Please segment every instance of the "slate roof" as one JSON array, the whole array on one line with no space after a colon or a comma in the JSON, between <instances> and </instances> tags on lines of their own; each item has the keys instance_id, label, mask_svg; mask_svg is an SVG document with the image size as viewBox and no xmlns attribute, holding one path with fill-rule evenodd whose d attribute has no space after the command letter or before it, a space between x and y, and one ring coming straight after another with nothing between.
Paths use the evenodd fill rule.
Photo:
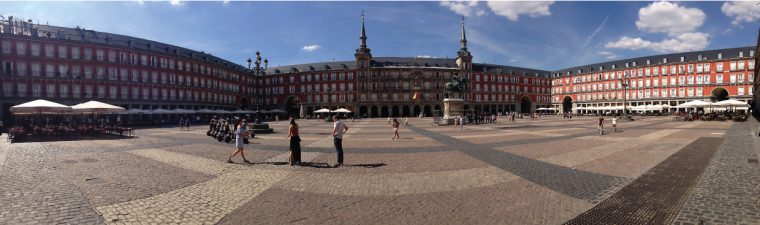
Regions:
<instances>
[{"instance_id":1,"label":"slate roof","mask_svg":"<svg viewBox=\"0 0 760 225\"><path fill-rule=\"evenodd\" d=\"M646 66L647 60L650 60L650 65L657 65L681 63L686 62L706 61L710 61L718 59L718 54L722 54L722 59L738 58L740 53L743 52L743 57L750 57L750 51L755 51L755 46L746 46L748 47L743 47L719 49L700 51L687 52L656 55L618 60L579 66L553 71L552 74L562 76L567 76L569 71L571 75L579 74L577 70L581 70L581 73L600 72L600 66L604 72L612 69L612 65L615 65L616 69L625 68L627 62L629 63L629 67L633 67L633 62L636 62L636 67ZM667 63L662 62L667 57ZM684 57L684 61L681 62L681 57Z\"/></svg>"},{"instance_id":2,"label":"slate roof","mask_svg":"<svg viewBox=\"0 0 760 225\"><path fill-rule=\"evenodd\" d=\"M419 67L453 69L458 68L455 59L445 58L428 58L406 57L373 57L371 61L372 68L388 68L411 67ZM271 67L265 72L269 75L276 74L283 74L295 72L340 70L349 69L355 69L355 61L338 61L334 62L329 62L289 65L285 66ZM548 77L550 73L549 71L531 69L499 65L473 63L473 71L478 72L507 73L522 76L537 76Z\"/></svg>"},{"instance_id":3,"label":"slate roof","mask_svg":"<svg viewBox=\"0 0 760 225\"><path fill-rule=\"evenodd\" d=\"M158 54L173 55L179 58L195 60L242 71L247 70L243 66L223 59L210 54L164 43L123 35L84 29L79 27L71 28L38 24L34 24L24 21L18 20L14 20L14 26L23 26L27 28L32 27L37 29L37 32L29 32L37 38L47 38L77 42L83 42L89 44L97 44L150 52ZM3 25L8 25L8 20L2 20Z\"/></svg>"}]
</instances>

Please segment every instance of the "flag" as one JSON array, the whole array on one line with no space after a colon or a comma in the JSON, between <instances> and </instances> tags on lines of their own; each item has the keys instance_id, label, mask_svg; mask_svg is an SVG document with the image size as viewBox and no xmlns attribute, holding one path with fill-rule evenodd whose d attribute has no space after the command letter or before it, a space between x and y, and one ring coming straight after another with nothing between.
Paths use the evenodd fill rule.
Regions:
<instances>
[{"instance_id":1,"label":"flag","mask_svg":"<svg viewBox=\"0 0 760 225\"><path fill-rule=\"evenodd\" d=\"M412 98L413 101L416 101L418 97L418 92L415 92Z\"/></svg>"}]
</instances>

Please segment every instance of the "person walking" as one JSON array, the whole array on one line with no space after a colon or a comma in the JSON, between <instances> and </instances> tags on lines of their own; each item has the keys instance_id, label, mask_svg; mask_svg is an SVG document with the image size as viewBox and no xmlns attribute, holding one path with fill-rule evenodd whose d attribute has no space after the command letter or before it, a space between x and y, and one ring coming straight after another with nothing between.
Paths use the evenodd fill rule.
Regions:
<instances>
[{"instance_id":1,"label":"person walking","mask_svg":"<svg viewBox=\"0 0 760 225\"><path fill-rule=\"evenodd\" d=\"M405 122L405 126L408 126L409 122L408 124L408 117L405 117L404 124Z\"/></svg>"},{"instance_id":2,"label":"person walking","mask_svg":"<svg viewBox=\"0 0 760 225\"><path fill-rule=\"evenodd\" d=\"M613 133L616 133L617 132L616 127L617 122L618 118L617 116L616 116L612 118L612 121Z\"/></svg>"},{"instance_id":3,"label":"person walking","mask_svg":"<svg viewBox=\"0 0 760 225\"><path fill-rule=\"evenodd\" d=\"M248 163L253 164L245 158L244 151L244 140L243 140L246 134L246 131L242 124L242 119L238 119L235 123L234 128L235 126L236 144L236 149L228 158L228 163L234 163L231 158L233 157L239 153L245 163Z\"/></svg>"},{"instance_id":4,"label":"person walking","mask_svg":"<svg viewBox=\"0 0 760 225\"><path fill-rule=\"evenodd\" d=\"M298 124L295 121L295 119L291 119L287 138L290 138L290 150L289 165L292 166L301 164L301 149L300 144L301 140L299 134Z\"/></svg>"},{"instance_id":5,"label":"person walking","mask_svg":"<svg viewBox=\"0 0 760 225\"><path fill-rule=\"evenodd\" d=\"M349 128L341 121L340 120L338 116L336 115L337 116L333 116L334 124L333 134L334 140L334 144L337 154L337 163L333 166L336 167L336 168L343 165L343 150L342 143L343 135L347 132Z\"/></svg>"},{"instance_id":6,"label":"person walking","mask_svg":"<svg viewBox=\"0 0 760 225\"><path fill-rule=\"evenodd\" d=\"M463 130L463 126L465 121L463 116L460 116L459 120L460 130Z\"/></svg>"},{"instance_id":7,"label":"person walking","mask_svg":"<svg viewBox=\"0 0 760 225\"><path fill-rule=\"evenodd\" d=\"M393 131L393 135L392 140L396 139L400 139L399 132L398 134L399 125L400 125L398 121L394 118L392 123Z\"/></svg>"},{"instance_id":8,"label":"person walking","mask_svg":"<svg viewBox=\"0 0 760 225\"><path fill-rule=\"evenodd\" d=\"M598 126L600 136L601 135L603 135L603 123L604 119L601 115L598 120L599 121Z\"/></svg>"}]
</instances>

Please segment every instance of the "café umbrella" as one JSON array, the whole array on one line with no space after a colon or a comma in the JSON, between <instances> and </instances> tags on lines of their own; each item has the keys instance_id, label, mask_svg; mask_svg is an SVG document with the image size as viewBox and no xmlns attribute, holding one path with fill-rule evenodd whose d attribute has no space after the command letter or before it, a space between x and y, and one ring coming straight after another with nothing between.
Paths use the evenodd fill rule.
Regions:
<instances>
[{"instance_id":1,"label":"caf\u00e9 umbrella","mask_svg":"<svg viewBox=\"0 0 760 225\"><path fill-rule=\"evenodd\" d=\"M83 113L103 113L122 112L126 110L121 107L108 104L96 101L91 101L79 104L78 104L71 107L74 112Z\"/></svg>"},{"instance_id":2,"label":"caf\u00e9 umbrella","mask_svg":"<svg viewBox=\"0 0 760 225\"><path fill-rule=\"evenodd\" d=\"M10 107L10 112L17 114L31 114L38 113L36 114L53 113L58 113L69 112L71 111L71 107L57 103L45 100L40 99Z\"/></svg>"}]
</instances>

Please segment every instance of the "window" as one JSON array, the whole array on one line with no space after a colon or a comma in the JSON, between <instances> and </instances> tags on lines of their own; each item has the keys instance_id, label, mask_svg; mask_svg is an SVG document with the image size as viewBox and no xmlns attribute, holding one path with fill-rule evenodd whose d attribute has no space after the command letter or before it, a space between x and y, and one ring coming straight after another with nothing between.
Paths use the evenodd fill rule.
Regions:
<instances>
[{"instance_id":1,"label":"window","mask_svg":"<svg viewBox=\"0 0 760 225\"><path fill-rule=\"evenodd\" d=\"M17 86L17 92L19 97L26 97L26 87L27 87L25 83L18 83Z\"/></svg>"},{"instance_id":2,"label":"window","mask_svg":"<svg viewBox=\"0 0 760 225\"><path fill-rule=\"evenodd\" d=\"M16 45L16 54L23 56L26 55L26 43L22 42L17 42Z\"/></svg>"},{"instance_id":3,"label":"window","mask_svg":"<svg viewBox=\"0 0 760 225\"><path fill-rule=\"evenodd\" d=\"M55 91L56 89L54 84L48 84L47 87L46 92L46 96L50 98L55 97Z\"/></svg>"},{"instance_id":4,"label":"window","mask_svg":"<svg viewBox=\"0 0 760 225\"><path fill-rule=\"evenodd\" d=\"M41 85L36 83L34 84L32 84L32 93L33 97L40 97L41 95Z\"/></svg>"},{"instance_id":5,"label":"window","mask_svg":"<svg viewBox=\"0 0 760 225\"><path fill-rule=\"evenodd\" d=\"M32 43L31 46L31 55L36 57L40 56L40 44L36 43Z\"/></svg>"},{"instance_id":6,"label":"window","mask_svg":"<svg viewBox=\"0 0 760 225\"><path fill-rule=\"evenodd\" d=\"M66 84L59 86L60 90L60 97L65 98L67 98L69 94L69 89L68 85L64 85Z\"/></svg>"},{"instance_id":7,"label":"window","mask_svg":"<svg viewBox=\"0 0 760 225\"><path fill-rule=\"evenodd\" d=\"M741 86L739 87L738 88L738 95L740 95L740 96L745 94L744 92L744 88L745 87Z\"/></svg>"},{"instance_id":8,"label":"window","mask_svg":"<svg viewBox=\"0 0 760 225\"><path fill-rule=\"evenodd\" d=\"M22 62L17 62L16 65L16 75L19 76L26 76L27 66L26 68L26 63Z\"/></svg>"},{"instance_id":9,"label":"window","mask_svg":"<svg viewBox=\"0 0 760 225\"><path fill-rule=\"evenodd\" d=\"M115 68L108 68L108 76L109 80L113 81L118 79L117 78L118 74L117 73L117 69Z\"/></svg>"},{"instance_id":10,"label":"window","mask_svg":"<svg viewBox=\"0 0 760 225\"><path fill-rule=\"evenodd\" d=\"M41 65L38 63L33 63L31 64L32 72L32 76L37 77L41 76Z\"/></svg>"},{"instance_id":11,"label":"window","mask_svg":"<svg viewBox=\"0 0 760 225\"><path fill-rule=\"evenodd\" d=\"M736 62L735 61L731 61L730 64L730 70L733 71L737 69L736 64Z\"/></svg>"},{"instance_id":12,"label":"window","mask_svg":"<svg viewBox=\"0 0 760 225\"><path fill-rule=\"evenodd\" d=\"M63 45L62 46L58 46L58 55L60 59L66 59L68 54L67 50L67 46Z\"/></svg>"},{"instance_id":13,"label":"window","mask_svg":"<svg viewBox=\"0 0 760 225\"><path fill-rule=\"evenodd\" d=\"M729 84L730 83L736 83L736 74L730 74Z\"/></svg>"},{"instance_id":14,"label":"window","mask_svg":"<svg viewBox=\"0 0 760 225\"><path fill-rule=\"evenodd\" d=\"M744 60L742 60L738 62L737 65L738 69L740 70L744 70L744 66L745 66Z\"/></svg>"},{"instance_id":15,"label":"window","mask_svg":"<svg viewBox=\"0 0 760 225\"><path fill-rule=\"evenodd\" d=\"M58 65L59 73L61 78L67 78L68 76L68 66L65 64L60 64Z\"/></svg>"},{"instance_id":16,"label":"window","mask_svg":"<svg viewBox=\"0 0 760 225\"><path fill-rule=\"evenodd\" d=\"M55 73L53 64L46 64L45 67L46 77L53 78L51 77L55 77Z\"/></svg>"},{"instance_id":17,"label":"window","mask_svg":"<svg viewBox=\"0 0 760 225\"><path fill-rule=\"evenodd\" d=\"M716 77L716 82L714 83L718 84L722 84L723 82L723 75L721 74L717 74Z\"/></svg>"},{"instance_id":18,"label":"window","mask_svg":"<svg viewBox=\"0 0 760 225\"><path fill-rule=\"evenodd\" d=\"M54 57L54 50L55 50L53 45L47 44L43 47L45 47L45 57L49 57L50 58Z\"/></svg>"},{"instance_id":19,"label":"window","mask_svg":"<svg viewBox=\"0 0 760 225\"><path fill-rule=\"evenodd\" d=\"M114 99L116 99L117 95L117 88L114 86L110 86L109 89L109 98Z\"/></svg>"},{"instance_id":20,"label":"window","mask_svg":"<svg viewBox=\"0 0 760 225\"><path fill-rule=\"evenodd\" d=\"M97 67L96 70L96 79L99 80L103 80L105 76L105 68L101 67Z\"/></svg>"},{"instance_id":21,"label":"window","mask_svg":"<svg viewBox=\"0 0 760 225\"><path fill-rule=\"evenodd\" d=\"M73 78L79 78L81 75L81 69L79 65L72 65L71 71L72 71L71 73Z\"/></svg>"},{"instance_id":22,"label":"window","mask_svg":"<svg viewBox=\"0 0 760 225\"><path fill-rule=\"evenodd\" d=\"M702 96L704 95L703 90L703 88L699 87L696 89L696 96Z\"/></svg>"},{"instance_id":23,"label":"window","mask_svg":"<svg viewBox=\"0 0 760 225\"><path fill-rule=\"evenodd\" d=\"M92 60L92 49L88 48L84 48L83 55L84 60Z\"/></svg>"},{"instance_id":24,"label":"window","mask_svg":"<svg viewBox=\"0 0 760 225\"><path fill-rule=\"evenodd\" d=\"M114 51L108 51L108 61L112 63L116 62L116 52Z\"/></svg>"},{"instance_id":25,"label":"window","mask_svg":"<svg viewBox=\"0 0 760 225\"><path fill-rule=\"evenodd\" d=\"M706 84L710 84L710 77L711 79L710 75L705 75L704 78L704 83Z\"/></svg>"},{"instance_id":26,"label":"window","mask_svg":"<svg viewBox=\"0 0 760 225\"><path fill-rule=\"evenodd\" d=\"M5 54L11 54L12 46L11 42L7 40L2 40L0 48L2 49L2 53Z\"/></svg>"},{"instance_id":27,"label":"window","mask_svg":"<svg viewBox=\"0 0 760 225\"><path fill-rule=\"evenodd\" d=\"M81 96L81 87L78 85L74 85L74 87L73 85L71 89L72 91L72 97L75 98L80 98Z\"/></svg>"},{"instance_id":28,"label":"window","mask_svg":"<svg viewBox=\"0 0 760 225\"><path fill-rule=\"evenodd\" d=\"M97 89L97 98L104 98L106 97L105 88L104 86L98 86Z\"/></svg>"},{"instance_id":29,"label":"window","mask_svg":"<svg viewBox=\"0 0 760 225\"><path fill-rule=\"evenodd\" d=\"M721 62L717 63L716 64L716 71L718 72L722 72L723 70L723 63ZM706 68L706 71L708 71L710 70Z\"/></svg>"},{"instance_id":30,"label":"window","mask_svg":"<svg viewBox=\"0 0 760 225\"><path fill-rule=\"evenodd\" d=\"M105 60L105 54L103 50L99 49L97 49L96 52L96 59L97 61L101 61L101 62Z\"/></svg>"},{"instance_id":31,"label":"window","mask_svg":"<svg viewBox=\"0 0 760 225\"><path fill-rule=\"evenodd\" d=\"M128 70L125 68L121 68L119 71L120 77L122 81L127 81L128 79Z\"/></svg>"},{"instance_id":32,"label":"window","mask_svg":"<svg viewBox=\"0 0 760 225\"><path fill-rule=\"evenodd\" d=\"M80 48L78 47L72 47L71 50L71 58L76 60L80 59Z\"/></svg>"}]
</instances>

